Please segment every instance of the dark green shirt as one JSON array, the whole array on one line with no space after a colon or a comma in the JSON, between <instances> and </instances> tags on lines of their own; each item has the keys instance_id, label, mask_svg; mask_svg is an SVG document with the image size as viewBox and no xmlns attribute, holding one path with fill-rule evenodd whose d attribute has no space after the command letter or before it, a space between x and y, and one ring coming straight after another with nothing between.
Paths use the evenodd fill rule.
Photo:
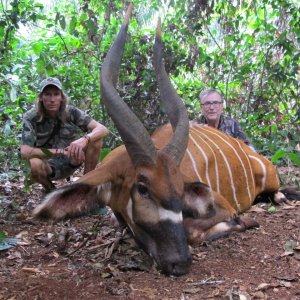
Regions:
<instances>
[{"instance_id":1,"label":"dark green shirt","mask_svg":"<svg viewBox=\"0 0 300 300\"><path fill-rule=\"evenodd\" d=\"M53 119L46 116L42 122L37 122L37 116L36 109L34 108L25 113L23 118L22 131L22 145L28 145L33 147L56 148L64 148L70 145L70 143L80 137L80 130L84 132L88 132L88 124L91 122L92 118L86 114L86 113L72 105L67 105L67 119L66 123L61 123L59 130L52 138L51 135L55 126L58 121ZM48 142L48 140L51 136L51 138Z\"/></svg>"}]
</instances>

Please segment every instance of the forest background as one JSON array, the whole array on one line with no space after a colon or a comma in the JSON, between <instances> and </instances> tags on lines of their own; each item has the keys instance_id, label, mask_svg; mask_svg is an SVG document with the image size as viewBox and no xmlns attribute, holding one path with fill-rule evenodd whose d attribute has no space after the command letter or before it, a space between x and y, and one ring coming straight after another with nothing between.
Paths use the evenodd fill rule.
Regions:
<instances>
[{"instance_id":1,"label":"forest background","mask_svg":"<svg viewBox=\"0 0 300 300\"><path fill-rule=\"evenodd\" d=\"M129 27L129 35L123 58L118 87L122 97L150 131L167 121L159 104L157 85L151 62L155 29L158 16L162 18L166 68L192 119L199 114L199 91L208 88L216 88L224 94L227 114L238 119L259 152L271 159L276 164L300 166L299 146L300 142L300 2L296 0L233 0L227 1L183 0L134 0L134 14ZM110 129L112 133L105 141L105 153L122 142L101 101L99 76L103 59L118 31L128 2L117 0L0 0L0 162L0 181L24 175L25 165L20 159L18 151L23 113L34 105L41 80L49 76L59 77L71 102L87 112ZM299 178L292 177L290 184L299 185Z\"/></svg>"}]
</instances>

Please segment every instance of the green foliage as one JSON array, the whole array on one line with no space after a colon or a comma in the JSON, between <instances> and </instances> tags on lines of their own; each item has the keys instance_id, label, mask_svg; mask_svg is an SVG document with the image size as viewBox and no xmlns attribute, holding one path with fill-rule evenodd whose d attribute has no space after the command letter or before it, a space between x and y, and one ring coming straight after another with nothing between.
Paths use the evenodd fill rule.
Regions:
<instances>
[{"instance_id":1,"label":"green foliage","mask_svg":"<svg viewBox=\"0 0 300 300\"><path fill-rule=\"evenodd\" d=\"M0 232L0 244L6 237L6 236L5 232L1 231Z\"/></svg>"},{"instance_id":2,"label":"green foliage","mask_svg":"<svg viewBox=\"0 0 300 300\"><path fill-rule=\"evenodd\" d=\"M50 158L54 156L52 152L51 153L48 149L44 148L41 148L42 152L49 158Z\"/></svg>"},{"instance_id":3,"label":"green foliage","mask_svg":"<svg viewBox=\"0 0 300 300\"><path fill-rule=\"evenodd\" d=\"M125 50L118 87L122 97L151 131L166 120L158 100L157 85L151 62L153 47L155 23L158 15L162 16L166 67L176 88L186 105L191 119L197 117L199 110L198 94L201 90L210 87L219 89L225 96L227 113L239 119L257 149L271 158L275 164L290 162L299 166L300 123L300 90L299 86L300 40L300 6L297 1L277 0L228 2L219 0L213 1L188 0L142 1L133 0L135 8L129 28L129 35ZM1 121L0 158L7 161L3 169L15 167L19 161L18 155L13 154L13 159L8 159L8 150L16 152L19 142L22 114L34 104L40 81L47 76L55 76L61 79L71 102L90 113L93 117L108 126L113 134L105 140L105 146L110 149L122 143L101 102L99 76L103 59L117 33L124 14L123 1L77 1L52 1L42 4L37 0L13 0L0 2L0 105Z\"/></svg>"},{"instance_id":4,"label":"green foliage","mask_svg":"<svg viewBox=\"0 0 300 300\"><path fill-rule=\"evenodd\" d=\"M111 152L111 148L102 148L100 155L100 159L99 157L100 161L102 161L104 159L107 154Z\"/></svg>"},{"instance_id":5,"label":"green foliage","mask_svg":"<svg viewBox=\"0 0 300 300\"><path fill-rule=\"evenodd\" d=\"M273 214L274 212L275 214L277 210L275 206L271 204L269 205L268 206L268 210L267 208L268 213Z\"/></svg>"}]
</instances>

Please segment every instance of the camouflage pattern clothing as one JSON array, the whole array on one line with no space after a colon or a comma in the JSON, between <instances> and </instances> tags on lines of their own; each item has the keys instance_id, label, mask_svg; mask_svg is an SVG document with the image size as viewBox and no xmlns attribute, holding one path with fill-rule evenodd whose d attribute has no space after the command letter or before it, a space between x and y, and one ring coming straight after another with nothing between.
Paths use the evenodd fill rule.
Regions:
<instances>
[{"instance_id":1,"label":"camouflage pattern clothing","mask_svg":"<svg viewBox=\"0 0 300 300\"><path fill-rule=\"evenodd\" d=\"M64 148L70 145L70 143L80 137L78 130L79 127L84 133L88 131L87 125L91 122L92 118L82 111L74 106L68 104L67 109L67 119L66 123L62 123L58 132L48 141L58 120L55 120L47 117L46 116L42 122L37 122L37 116L36 109L34 108L25 113L23 118L22 133L22 144L38 148L42 147L47 148Z\"/></svg>"},{"instance_id":2,"label":"camouflage pattern clothing","mask_svg":"<svg viewBox=\"0 0 300 300\"><path fill-rule=\"evenodd\" d=\"M88 132L88 125L93 119L81 110L71 105L67 105L67 119L66 123L61 123L57 131L52 137L52 133L58 121L47 117L46 116L42 122L37 122L37 115L35 107L24 114L22 128L22 139L21 143L32 147L52 149L64 148L70 145L71 142L83 135L79 133L79 128L84 132ZM60 179L69 177L80 166L73 166L70 162L68 157L64 156L56 156L47 160L48 163L52 169L52 173L49 177L50 180Z\"/></svg>"},{"instance_id":3,"label":"camouflage pattern clothing","mask_svg":"<svg viewBox=\"0 0 300 300\"><path fill-rule=\"evenodd\" d=\"M223 132L235 138L237 138L245 142L248 146L252 146L250 141L245 135L240 124L235 120L229 117L225 116L221 114L219 123L217 128ZM196 119L196 122L200 124L207 124L207 120L203 114L199 119Z\"/></svg>"}]
</instances>

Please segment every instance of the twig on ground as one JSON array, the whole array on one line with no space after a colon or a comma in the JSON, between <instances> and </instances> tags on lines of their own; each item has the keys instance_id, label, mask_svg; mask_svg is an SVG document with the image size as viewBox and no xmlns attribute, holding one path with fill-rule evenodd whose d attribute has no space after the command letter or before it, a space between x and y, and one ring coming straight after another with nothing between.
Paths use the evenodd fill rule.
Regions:
<instances>
[{"instance_id":1,"label":"twig on ground","mask_svg":"<svg viewBox=\"0 0 300 300\"><path fill-rule=\"evenodd\" d=\"M78 251L86 245L89 240L93 237L95 236L91 234L92 235L90 235L75 249L69 253L66 254L65 257L69 257ZM101 222L101 220L97 220L93 225L92 227L94 227L98 226Z\"/></svg>"},{"instance_id":2,"label":"twig on ground","mask_svg":"<svg viewBox=\"0 0 300 300\"><path fill-rule=\"evenodd\" d=\"M225 280L217 280L213 278L207 278L209 279L205 279L198 282L189 283L189 285L195 286L204 285L215 285L220 284L225 282Z\"/></svg>"},{"instance_id":3,"label":"twig on ground","mask_svg":"<svg viewBox=\"0 0 300 300\"><path fill-rule=\"evenodd\" d=\"M114 250L116 249L120 242L124 237L126 232L126 228L122 231L121 235L108 243L105 244L108 245L108 246L105 251L104 258L99 262L102 262L110 258ZM100 253L93 258L96 259L100 256L101 256L101 253ZM109 246L110 245L112 246Z\"/></svg>"},{"instance_id":4,"label":"twig on ground","mask_svg":"<svg viewBox=\"0 0 300 300\"><path fill-rule=\"evenodd\" d=\"M75 249L69 253L64 256L69 257L78 251L86 245L89 240L90 240L92 235L89 236Z\"/></svg>"}]
</instances>

